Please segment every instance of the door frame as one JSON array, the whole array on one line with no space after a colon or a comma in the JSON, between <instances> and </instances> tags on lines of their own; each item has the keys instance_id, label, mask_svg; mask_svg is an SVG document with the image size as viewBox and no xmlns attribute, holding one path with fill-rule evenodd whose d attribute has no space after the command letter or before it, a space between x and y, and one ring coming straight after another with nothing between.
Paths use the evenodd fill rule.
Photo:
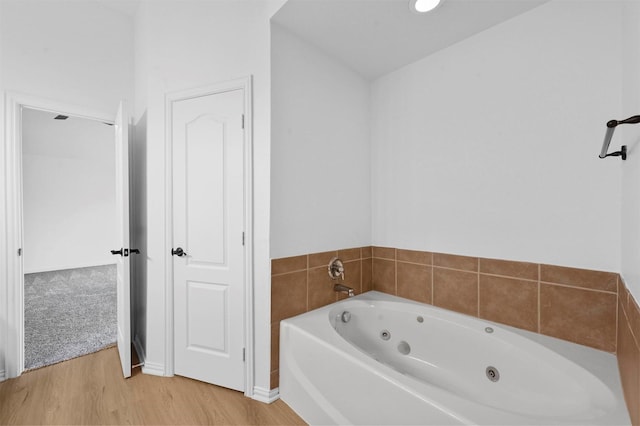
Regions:
<instances>
[{"instance_id":1,"label":"door frame","mask_svg":"<svg viewBox=\"0 0 640 426\"><path fill-rule=\"evenodd\" d=\"M0 370L0 379L18 377L24 370L24 278L23 257L18 254L18 250L22 248L24 231L23 214L22 153L22 109L27 108L61 114L114 124L114 116L80 106L69 104L21 93L6 92L5 97L5 113L4 122L5 126L4 149L0 149L0 164L4 165L5 173L0 178L4 178L5 216L0 227L0 239L6 241L6 252L0 258L0 270L6 270L6 277L0 284L0 301L4 295L4 306L6 306L6 328L0 331L3 335L5 344L4 361L4 377Z\"/></svg>"},{"instance_id":2,"label":"door frame","mask_svg":"<svg viewBox=\"0 0 640 426\"><path fill-rule=\"evenodd\" d=\"M254 315L253 236L253 143L252 120L253 103L252 88L252 77L251 75L207 86L171 92L165 95L165 216L166 220L165 247L165 343L165 373L170 376L174 376L174 292L173 265L171 252L173 240L173 166L172 153L173 149L172 132L173 104L179 101L242 89L244 93L244 221L245 242L244 289L245 298L244 305L244 346L246 350L245 365L245 396L253 397L254 371Z\"/></svg>"}]
</instances>

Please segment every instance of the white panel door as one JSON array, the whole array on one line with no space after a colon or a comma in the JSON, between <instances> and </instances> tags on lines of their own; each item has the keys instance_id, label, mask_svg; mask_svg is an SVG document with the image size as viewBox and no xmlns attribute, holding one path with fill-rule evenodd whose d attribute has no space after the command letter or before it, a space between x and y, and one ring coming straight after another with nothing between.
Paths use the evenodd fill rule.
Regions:
<instances>
[{"instance_id":1,"label":"white panel door","mask_svg":"<svg viewBox=\"0 0 640 426\"><path fill-rule=\"evenodd\" d=\"M122 103L120 103L115 121L116 177L116 224L118 249L111 251L117 258L117 345L124 377L131 377L131 342L130 319L130 269L129 246L129 173L128 156L129 152L128 127L128 116Z\"/></svg>"},{"instance_id":2,"label":"white panel door","mask_svg":"<svg viewBox=\"0 0 640 426\"><path fill-rule=\"evenodd\" d=\"M174 370L176 374L237 390L244 390L244 303L245 281L244 270L245 254L243 236L244 228L244 132L243 127L244 91L239 89L174 102L172 112L173 188L174 348Z\"/></svg>"}]
</instances>

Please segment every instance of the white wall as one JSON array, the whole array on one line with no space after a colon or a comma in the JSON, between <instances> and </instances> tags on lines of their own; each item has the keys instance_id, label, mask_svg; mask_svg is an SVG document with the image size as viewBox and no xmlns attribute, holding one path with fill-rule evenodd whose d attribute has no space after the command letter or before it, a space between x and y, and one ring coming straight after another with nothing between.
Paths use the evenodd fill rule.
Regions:
<instances>
[{"instance_id":1,"label":"white wall","mask_svg":"<svg viewBox=\"0 0 640 426\"><path fill-rule=\"evenodd\" d=\"M212 2L192 1L163 1L143 2L136 18L136 55L142 55L136 66L136 85L144 86L136 89L136 107L135 122L144 121L146 130L140 133L135 142L144 146L135 148L136 163L143 163L146 170L144 179L138 178L135 191L143 194L144 206L139 208L146 216L141 222L146 224L146 229L136 231L137 238L142 238L146 251L143 258L142 273L146 275L146 301L142 302L146 311L146 329L136 331L141 334L138 339L145 342L145 372L163 374L166 370L167 349L165 335L165 266L169 260L170 241L165 241L164 96L168 92L204 86L253 74L254 118L254 261L255 313L255 386L266 392L269 388L270 319L269 195L270 189L270 115L269 19L284 0L225 0Z\"/></svg>"},{"instance_id":2,"label":"white wall","mask_svg":"<svg viewBox=\"0 0 640 426\"><path fill-rule=\"evenodd\" d=\"M29 273L110 264L115 263L109 250L116 249L115 196L115 165L114 128L97 121L71 117L66 120L54 120L55 113L27 109L23 111L23 180L24 272Z\"/></svg>"},{"instance_id":3,"label":"white wall","mask_svg":"<svg viewBox=\"0 0 640 426\"><path fill-rule=\"evenodd\" d=\"M131 112L134 131L131 143L131 206L130 230L131 246L140 249L140 255L131 257L131 266L134 280L137 284L132 291L132 338L139 356L143 362L146 358L145 349L147 345L146 339L147 333L147 292L148 284L147 267L148 263L147 234L147 118L147 76L149 75L148 54L145 48L150 42L147 37L151 36L146 24L146 13L137 13L134 20L134 107Z\"/></svg>"},{"instance_id":4,"label":"white wall","mask_svg":"<svg viewBox=\"0 0 640 426\"><path fill-rule=\"evenodd\" d=\"M369 85L363 78L335 60L276 24L272 24L271 68L272 72L271 237L271 258L278 258L308 253L369 245L371 232L369 110Z\"/></svg>"},{"instance_id":5,"label":"white wall","mask_svg":"<svg viewBox=\"0 0 640 426\"><path fill-rule=\"evenodd\" d=\"M640 300L640 125L618 126L612 145L617 149L621 144L626 144L629 151L628 159L622 163L622 209L621 238L622 242L621 273L625 281L636 300ZM622 115L617 120L640 114L640 49L637 44L640 40L640 2L625 2L623 8L623 34L621 58L623 69L622 78L623 108Z\"/></svg>"},{"instance_id":6,"label":"white wall","mask_svg":"<svg viewBox=\"0 0 640 426\"><path fill-rule=\"evenodd\" d=\"M553 1L375 81L372 90L373 192L373 244L615 271L620 269L620 159L598 159L607 120L621 115L621 3L602 1Z\"/></svg>"},{"instance_id":7,"label":"white wall","mask_svg":"<svg viewBox=\"0 0 640 426\"><path fill-rule=\"evenodd\" d=\"M3 69L3 89L14 92L20 92L88 108L115 116L118 103L121 99L131 98L133 89L133 48L132 43L133 35L132 18L101 6L98 2L50 0L2 0L3 20L0 24L0 42L3 47L0 65Z\"/></svg>"}]
</instances>

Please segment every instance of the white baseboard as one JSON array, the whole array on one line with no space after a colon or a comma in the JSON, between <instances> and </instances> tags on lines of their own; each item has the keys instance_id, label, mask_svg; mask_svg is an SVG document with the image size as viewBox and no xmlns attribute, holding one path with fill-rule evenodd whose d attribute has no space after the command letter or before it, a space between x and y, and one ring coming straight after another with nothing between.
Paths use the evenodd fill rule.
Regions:
<instances>
[{"instance_id":1,"label":"white baseboard","mask_svg":"<svg viewBox=\"0 0 640 426\"><path fill-rule=\"evenodd\" d=\"M6 375L5 370L0 370L0 382L4 382L2 381L6 380Z\"/></svg>"},{"instance_id":2,"label":"white baseboard","mask_svg":"<svg viewBox=\"0 0 640 426\"><path fill-rule=\"evenodd\" d=\"M133 344L138 356L140 363L142 363L142 367L141 369L143 374L165 377L166 376L165 371L164 364L150 362L146 359L146 355L142 344L140 340L138 335L136 334L133 340Z\"/></svg>"},{"instance_id":3,"label":"white baseboard","mask_svg":"<svg viewBox=\"0 0 640 426\"><path fill-rule=\"evenodd\" d=\"M147 361L146 360L144 366L142 366L142 370L143 374L145 374L166 377L165 373L164 364L155 363L151 363Z\"/></svg>"},{"instance_id":4,"label":"white baseboard","mask_svg":"<svg viewBox=\"0 0 640 426\"><path fill-rule=\"evenodd\" d=\"M265 403L269 404L274 402L280 398L279 388L272 389L270 390L266 389L256 386L254 386L252 399Z\"/></svg>"}]
</instances>

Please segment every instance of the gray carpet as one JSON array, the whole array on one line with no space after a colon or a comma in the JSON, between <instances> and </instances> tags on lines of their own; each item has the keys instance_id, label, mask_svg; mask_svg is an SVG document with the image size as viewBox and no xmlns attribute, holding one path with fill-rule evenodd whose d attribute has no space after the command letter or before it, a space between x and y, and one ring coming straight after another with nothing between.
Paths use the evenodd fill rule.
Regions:
<instances>
[{"instance_id":1,"label":"gray carpet","mask_svg":"<svg viewBox=\"0 0 640 426\"><path fill-rule=\"evenodd\" d=\"M94 267L29 274L25 274L25 369L29 370L91 353L112 345L116 342L117 325L116 310L116 265Z\"/></svg>"}]
</instances>

